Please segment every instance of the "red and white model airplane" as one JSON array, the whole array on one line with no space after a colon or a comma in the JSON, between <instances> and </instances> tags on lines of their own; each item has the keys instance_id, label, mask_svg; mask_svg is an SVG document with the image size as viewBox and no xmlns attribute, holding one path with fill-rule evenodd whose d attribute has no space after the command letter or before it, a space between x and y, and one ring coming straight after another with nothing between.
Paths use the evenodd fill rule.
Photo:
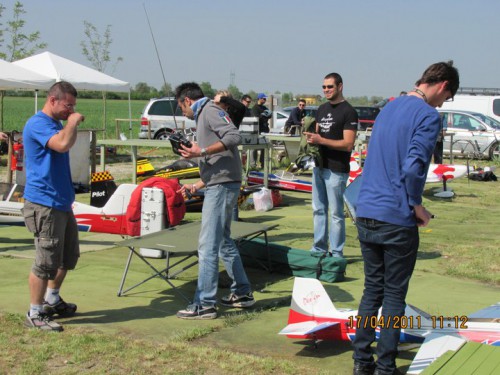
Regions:
<instances>
[{"instance_id":1,"label":"red and white model airplane","mask_svg":"<svg viewBox=\"0 0 500 375\"><path fill-rule=\"evenodd\" d=\"M106 233L123 235L127 235L126 214L132 192L136 189L137 185L133 184L120 184L103 207L96 207L75 201L72 206L73 211L77 222L79 231Z\"/></svg>"},{"instance_id":2,"label":"red and white model airplane","mask_svg":"<svg viewBox=\"0 0 500 375\"><path fill-rule=\"evenodd\" d=\"M404 316L393 322L401 327L400 343L422 344L409 369L407 374L418 374L444 353L449 350L457 350L467 341L474 341L489 345L500 346L500 303L498 303L468 316L432 316L411 305L407 305ZM278 333L292 338L322 340L345 340L350 341L354 340L357 324L365 324L358 319L357 310L336 308L320 282L315 279L300 278L296 277L294 283L292 298L288 321L288 325ZM384 324L379 312L379 317L368 323L378 327ZM380 328L376 328L376 338L378 341Z\"/></svg>"}]
</instances>

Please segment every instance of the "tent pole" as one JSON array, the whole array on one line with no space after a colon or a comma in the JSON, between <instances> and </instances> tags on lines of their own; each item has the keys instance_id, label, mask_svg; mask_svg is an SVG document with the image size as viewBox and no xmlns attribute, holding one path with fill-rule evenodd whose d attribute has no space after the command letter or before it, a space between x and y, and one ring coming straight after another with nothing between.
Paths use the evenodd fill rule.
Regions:
<instances>
[{"instance_id":1,"label":"tent pole","mask_svg":"<svg viewBox=\"0 0 500 375\"><path fill-rule=\"evenodd\" d=\"M128 95L129 113L129 138L131 139L133 138L132 133L132 122L131 105L131 98L130 89L129 87Z\"/></svg>"}]
</instances>

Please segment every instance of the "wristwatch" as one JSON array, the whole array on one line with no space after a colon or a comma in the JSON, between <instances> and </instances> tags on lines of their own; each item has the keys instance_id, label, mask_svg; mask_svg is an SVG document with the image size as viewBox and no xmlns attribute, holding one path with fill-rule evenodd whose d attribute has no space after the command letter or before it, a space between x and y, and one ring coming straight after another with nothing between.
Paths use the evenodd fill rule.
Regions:
<instances>
[{"instance_id":1,"label":"wristwatch","mask_svg":"<svg viewBox=\"0 0 500 375\"><path fill-rule=\"evenodd\" d=\"M206 157L208 154L207 150L206 148L202 148L200 152L200 154L202 157Z\"/></svg>"}]
</instances>

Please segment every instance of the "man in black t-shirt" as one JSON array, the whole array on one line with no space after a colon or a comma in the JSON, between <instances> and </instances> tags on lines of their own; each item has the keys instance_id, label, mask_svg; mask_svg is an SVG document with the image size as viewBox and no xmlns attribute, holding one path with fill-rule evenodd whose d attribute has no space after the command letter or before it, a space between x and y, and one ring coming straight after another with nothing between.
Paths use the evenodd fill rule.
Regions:
<instances>
[{"instance_id":1,"label":"man in black t-shirt","mask_svg":"<svg viewBox=\"0 0 500 375\"><path fill-rule=\"evenodd\" d=\"M304 132L308 143L320 145L321 159L322 164L313 168L313 186L312 197L314 232L314 241L311 251L311 255L320 257L328 255L342 257L345 240L345 225L343 195L345 190L350 168L350 158L356 136L356 131L358 124L358 116L356 111L344 98L342 93L343 83L341 76L336 73L329 73L324 79L322 88L328 102L319 106L316 118L316 133Z\"/></svg>"}]
</instances>

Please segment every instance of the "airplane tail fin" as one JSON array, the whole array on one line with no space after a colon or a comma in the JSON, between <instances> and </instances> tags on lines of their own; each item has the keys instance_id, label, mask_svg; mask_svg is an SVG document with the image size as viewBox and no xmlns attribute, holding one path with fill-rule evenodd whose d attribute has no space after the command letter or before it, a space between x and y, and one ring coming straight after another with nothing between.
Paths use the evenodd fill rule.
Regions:
<instances>
[{"instance_id":1,"label":"airplane tail fin","mask_svg":"<svg viewBox=\"0 0 500 375\"><path fill-rule=\"evenodd\" d=\"M92 173L91 178L90 193L90 205L96 207L103 207L115 191L118 188L111 173L107 171L102 172L98 172Z\"/></svg>"},{"instance_id":2,"label":"airplane tail fin","mask_svg":"<svg viewBox=\"0 0 500 375\"><path fill-rule=\"evenodd\" d=\"M313 320L317 317L325 318L334 316L337 311L323 286L319 280L310 278L304 278L296 277L294 283L291 305L288 323L296 323L304 321Z\"/></svg>"}]
</instances>

